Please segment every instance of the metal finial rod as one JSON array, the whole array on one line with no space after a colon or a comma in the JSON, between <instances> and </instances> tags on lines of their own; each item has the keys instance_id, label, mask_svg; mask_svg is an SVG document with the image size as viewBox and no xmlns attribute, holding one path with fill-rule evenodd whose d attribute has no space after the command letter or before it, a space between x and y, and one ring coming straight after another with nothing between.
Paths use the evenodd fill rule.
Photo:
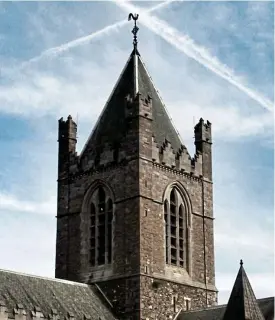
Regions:
<instances>
[{"instance_id":1,"label":"metal finial rod","mask_svg":"<svg viewBox=\"0 0 275 320\"><path fill-rule=\"evenodd\" d=\"M240 266L243 266L243 260L241 258L240 262Z\"/></svg>"},{"instance_id":2,"label":"metal finial rod","mask_svg":"<svg viewBox=\"0 0 275 320\"><path fill-rule=\"evenodd\" d=\"M128 21L130 21L132 18L134 21L134 27L132 31L133 35L134 35L133 40L133 44L135 51L137 48L137 33L139 29L136 24L136 20L137 21L139 16L138 14L134 14L130 13L128 17Z\"/></svg>"}]
</instances>

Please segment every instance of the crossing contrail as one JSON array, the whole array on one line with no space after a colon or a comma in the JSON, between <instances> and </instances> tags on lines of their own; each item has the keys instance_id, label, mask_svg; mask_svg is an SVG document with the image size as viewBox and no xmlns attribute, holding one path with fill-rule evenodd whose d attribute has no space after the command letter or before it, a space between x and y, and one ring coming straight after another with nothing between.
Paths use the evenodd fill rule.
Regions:
<instances>
[{"instance_id":1,"label":"crossing contrail","mask_svg":"<svg viewBox=\"0 0 275 320\"><path fill-rule=\"evenodd\" d=\"M113 31L116 31L128 23L128 20L123 20L108 26L89 35L81 37L71 41L55 47L48 49L44 51L39 55L27 61L23 62L19 68L21 70L33 63L38 61L42 58L49 56L55 56L64 52L68 50L90 42L90 41L100 37L108 34ZM145 9L143 12L150 13L166 6L177 0L167 0L154 6L149 9ZM179 0L182 1L184 0Z\"/></svg>"},{"instance_id":2,"label":"crossing contrail","mask_svg":"<svg viewBox=\"0 0 275 320\"><path fill-rule=\"evenodd\" d=\"M114 0L115 3L125 11L130 12L141 13L139 19L140 23L161 37L173 46L185 54L230 83L246 94L251 98L259 103L263 107L269 111L273 111L273 102L251 89L241 82L241 81L230 68L223 64L215 57L210 54L206 48L198 45L188 36L181 33L164 21L150 14L151 13L135 6L124 0Z\"/></svg>"}]
</instances>

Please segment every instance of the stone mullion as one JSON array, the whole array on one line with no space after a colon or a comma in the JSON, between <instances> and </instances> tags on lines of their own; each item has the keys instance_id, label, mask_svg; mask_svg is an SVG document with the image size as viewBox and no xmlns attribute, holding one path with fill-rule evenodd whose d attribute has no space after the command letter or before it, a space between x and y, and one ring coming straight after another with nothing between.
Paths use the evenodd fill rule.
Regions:
<instances>
[{"instance_id":1,"label":"stone mullion","mask_svg":"<svg viewBox=\"0 0 275 320\"><path fill-rule=\"evenodd\" d=\"M95 256L96 250L95 239L96 221L96 211L95 207L94 202L91 202L89 207L90 209L90 238L89 236L90 242L89 247L90 257L90 261L92 266L94 266L95 262ZM94 239L94 242L92 246L92 243L92 239ZM93 223L91 222L94 221Z\"/></svg>"},{"instance_id":2,"label":"stone mullion","mask_svg":"<svg viewBox=\"0 0 275 320\"><path fill-rule=\"evenodd\" d=\"M184 267L187 271L189 267L189 257L188 259L189 251L187 250L190 250L188 240L189 242L189 228L188 230L187 225L185 225L184 234Z\"/></svg>"},{"instance_id":3,"label":"stone mullion","mask_svg":"<svg viewBox=\"0 0 275 320\"><path fill-rule=\"evenodd\" d=\"M176 258L177 262L177 266L180 266L179 257L180 257L179 250L180 246L179 241L179 228L180 230L179 225L179 207L181 203L178 201L176 203L176 238L177 256ZM179 197L179 196L177 193L177 200Z\"/></svg>"},{"instance_id":4,"label":"stone mullion","mask_svg":"<svg viewBox=\"0 0 275 320\"><path fill-rule=\"evenodd\" d=\"M98 266L98 252L99 248L98 247L98 228L99 222L98 224L99 214L99 202L98 197L96 197L95 206L95 266Z\"/></svg>"},{"instance_id":5,"label":"stone mullion","mask_svg":"<svg viewBox=\"0 0 275 320\"><path fill-rule=\"evenodd\" d=\"M113 263L113 259L114 247L115 243L114 245L114 236L115 220L115 214L114 207L112 204L112 213L111 230L111 234L109 235L111 238L111 248L110 257L111 263Z\"/></svg>"},{"instance_id":6,"label":"stone mullion","mask_svg":"<svg viewBox=\"0 0 275 320\"><path fill-rule=\"evenodd\" d=\"M108 201L105 201L104 209L105 223L105 229L104 227L105 231L105 260L104 258L105 264L108 264L108 253L109 255L108 248L108 218L109 210L108 205Z\"/></svg>"},{"instance_id":7,"label":"stone mullion","mask_svg":"<svg viewBox=\"0 0 275 320\"><path fill-rule=\"evenodd\" d=\"M184 259L184 266L187 270L187 253L188 255L187 249L188 251L187 238L188 234L187 229L187 210L186 206L184 206L183 219L183 245L184 251L183 255Z\"/></svg>"},{"instance_id":8,"label":"stone mullion","mask_svg":"<svg viewBox=\"0 0 275 320\"><path fill-rule=\"evenodd\" d=\"M167 211L167 243L168 249L167 247L168 255L168 264L171 264L171 225L170 220L171 222L170 215L170 201L166 201L168 202Z\"/></svg>"}]
</instances>

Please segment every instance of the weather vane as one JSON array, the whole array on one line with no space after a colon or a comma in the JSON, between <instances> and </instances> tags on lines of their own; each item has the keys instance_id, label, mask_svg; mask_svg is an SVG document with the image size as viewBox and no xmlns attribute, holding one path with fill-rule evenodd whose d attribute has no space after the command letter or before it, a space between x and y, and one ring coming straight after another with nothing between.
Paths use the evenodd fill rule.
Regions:
<instances>
[{"instance_id":1,"label":"weather vane","mask_svg":"<svg viewBox=\"0 0 275 320\"><path fill-rule=\"evenodd\" d=\"M137 47L137 33L139 29L136 24L136 22L138 19L139 15L137 14L133 15L131 12L128 17L128 21L130 21L132 18L134 21L134 27L132 31L132 32L134 36L133 41L134 48L136 51Z\"/></svg>"}]
</instances>

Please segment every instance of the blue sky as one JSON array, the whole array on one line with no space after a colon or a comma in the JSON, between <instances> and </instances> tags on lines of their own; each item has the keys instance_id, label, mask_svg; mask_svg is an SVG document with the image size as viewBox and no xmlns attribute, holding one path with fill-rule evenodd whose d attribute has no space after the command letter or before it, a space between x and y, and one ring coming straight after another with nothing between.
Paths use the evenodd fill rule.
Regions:
<instances>
[{"instance_id":1,"label":"blue sky","mask_svg":"<svg viewBox=\"0 0 275 320\"><path fill-rule=\"evenodd\" d=\"M0 268L45 276L54 276L57 157L57 120L70 114L74 117L78 116L78 152L80 152L132 49L132 23L112 27L80 42L67 43L91 34L127 18L129 11L140 12L139 50L175 124L190 152L194 153L193 140L193 125L201 116L213 123L214 190L216 274L220 303L226 303L242 257L257 298L273 295L273 214L273 113L274 83L273 2L176 2L167 4L148 14L142 10L155 6L157 2L134 2L129 5L139 6L140 10L125 4L110 2L0 2L0 57L1 61L0 88L0 147L2 151L0 177L0 250L2 254Z\"/></svg>"}]
</instances>

